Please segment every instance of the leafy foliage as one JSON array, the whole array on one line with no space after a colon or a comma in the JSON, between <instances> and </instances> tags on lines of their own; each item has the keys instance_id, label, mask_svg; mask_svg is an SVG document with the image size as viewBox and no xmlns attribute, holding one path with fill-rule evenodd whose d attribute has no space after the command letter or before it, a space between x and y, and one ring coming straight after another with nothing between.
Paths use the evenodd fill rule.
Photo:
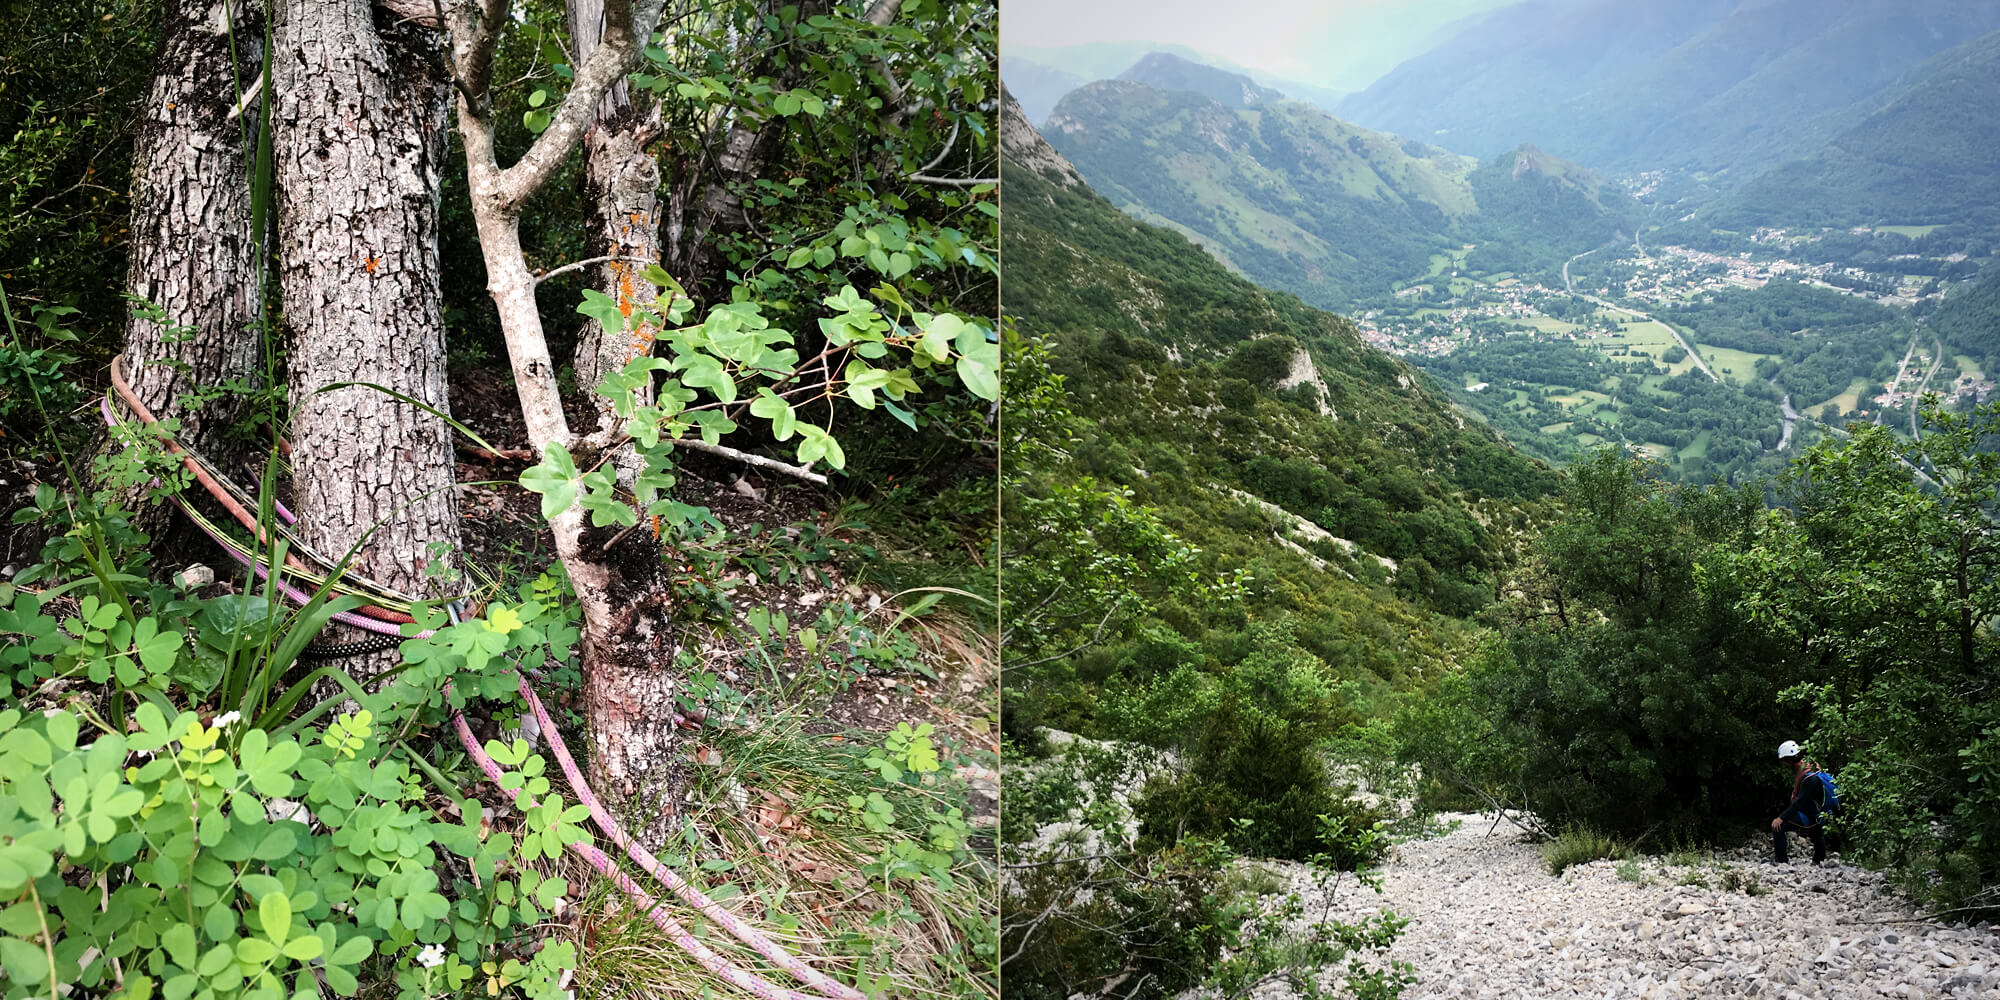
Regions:
<instances>
[{"instance_id":1,"label":"leafy foliage","mask_svg":"<svg viewBox=\"0 0 2000 1000\"><path fill-rule=\"evenodd\" d=\"M1742 556L1731 571L1756 585L1744 588L1745 609L1785 642L1815 653L1827 667L1791 693L1793 704L1812 708L1812 757L1841 776L1844 828L1860 856L1900 871L1916 894L1943 906L1988 905L2000 875L2000 857L1989 833L2000 809L1993 784L1995 705L1990 682L1995 641L1990 626L2000 598L1990 567L1997 546L1992 519L2000 466L1990 444L2000 424L2000 410L1988 404L1965 416L1929 411L1921 444L1900 443L1881 428L1865 428L1849 442L1816 448L1781 482L1781 492L1797 513L1773 529L1770 543ZM1906 461L1930 474L1920 481Z\"/></svg>"},{"instance_id":2,"label":"leafy foliage","mask_svg":"<svg viewBox=\"0 0 2000 1000\"><path fill-rule=\"evenodd\" d=\"M1661 829L1695 831L1711 824L1737 824L1773 808L1766 743L1799 715L1781 710L1775 694L1808 674L1810 662L1736 610L1739 581L1713 575L1707 567L1757 543L1762 529L1761 498L1755 491L1668 485L1652 469L1608 448L1572 470L1566 515L1536 544L1536 559L1514 582L1523 594L1507 607L1502 630L1469 662L1463 681L1440 685L1427 702L1407 708L1401 726L1407 752L1431 774L1449 777L1495 801L1523 806L1553 826L1585 825L1631 842Z\"/></svg>"}]
</instances>

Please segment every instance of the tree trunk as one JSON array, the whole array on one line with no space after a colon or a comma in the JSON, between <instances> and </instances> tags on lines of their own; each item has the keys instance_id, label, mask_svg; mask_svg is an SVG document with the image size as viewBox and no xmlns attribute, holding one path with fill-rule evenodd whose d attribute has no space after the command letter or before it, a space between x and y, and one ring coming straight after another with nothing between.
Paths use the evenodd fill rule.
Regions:
<instances>
[{"instance_id":1,"label":"tree trunk","mask_svg":"<svg viewBox=\"0 0 2000 1000\"><path fill-rule=\"evenodd\" d=\"M595 268L597 289L624 306L649 306L655 296L653 285L639 278L649 264L661 262L659 166L646 147L659 132L656 116L640 113L632 106L626 81L617 80L598 107L596 120L583 136L585 192L589 212L587 257L614 257ZM605 330L595 319L586 319L573 358L577 388L587 396L597 415L598 430L609 436L619 428L609 400L594 391L603 378L637 357L651 352L653 330ZM568 16L578 62L587 59L602 38L603 0L568 0ZM639 463L629 447L615 458L623 482L629 486ZM639 402L651 403L650 391Z\"/></svg>"},{"instance_id":2,"label":"tree trunk","mask_svg":"<svg viewBox=\"0 0 2000 1000\"><path fill-rule=\"evenodd\" d=\"M240 90L253 86L262 66L264 27L255 5L236 0L169 0L163 13L163 33L150 90L138 117L133 153L131 242L127 290L161 309L159 321L134 315L127 323L123 365L135 393L157 417L179 421L179 437L231 471L246 448L223 435L244 416L244 397L227 393L201 406L192 396L234 380L249 389L259 382L257 238L252 229L248 159L255 142L258 112L253 100L242 115L234 115ZM236 64L232 67L229 13L233 12Z\"/></svg>"},{"instance_id":3,"label":"tree trunk","mask_svg":"<svg viewBox=\"0 0 2000 1000\"><path fill-rule=\"evenodd\" d=\"M557 549L581 605L586 714L590 722L590 778L597 791L625 811L633 837L652 848L664 845L685 779L672 717L679 682L673 670L675 642L664 563L656 549L635 532L610 553L602 547L613 532L587 529L583 509L574 505L550 521ZM627 73L660 14L657 0L605 4L623 23L606 18L602 46L578 60L573 86L548 127L519 161L504 169L496 162L490 113L461 94L457 102L459 130L464 143L472 207L488 281L507 344L528 437L539 453L556 443L573 449L579 444L564 415L534 293L535 282L522 253L519 232L520 209L580 139L612 85ZM490 85L493 53L504 18L504 4L488 3L482 11L463 3L452 7L453 57L466 92L483 95ZM594 456L579 453L578 461L587 465Z\"/></svg>"},{"instance_id":4,"label":"tree trunk","mask_svg":"<svg viewBox=\"0 0 2000 1000\"><path fill-rule=\"evenodd\" d=\"M440 558L450 572L441 589L456 589L460 539L453 442L442 418L367 387L320 391L333 383L372 382L447 413L446 362L439 270L439 180L446 151L447 90L439 31L358 0L283 0L275 38L275 157L281 197L279 255L289 340L294 482L302 539L320 553L336 560L358 545L350 570L404 595L438 596L440 588L425 586L426 565Z\"/></svg>"}]
</instances>

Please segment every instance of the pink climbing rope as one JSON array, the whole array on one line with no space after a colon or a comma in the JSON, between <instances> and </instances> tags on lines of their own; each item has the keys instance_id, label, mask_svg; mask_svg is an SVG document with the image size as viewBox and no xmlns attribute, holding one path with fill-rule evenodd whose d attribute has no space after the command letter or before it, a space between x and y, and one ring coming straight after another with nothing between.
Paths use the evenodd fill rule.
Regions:
<instances>
[{"instance_id":1,"label":"pink climbing rope","mask_svg":"<svg viewBox=\"0 0 2000 1000\"><path fill-rule=\"evenodd\" d=\"M803 982L834 1000L865 1000L865 994L834 981L796 957L722 907L657 860L646 847L632 840L592 793L556 730L555 724L523 673L519 681L519 690L543 731L551 734L550 747L578 799L587 807L595 823L633 860L691 906Z\"/></svg>"},{"instance_id":2,"label":"pink climbing rope","mask_svg":"<svg viewBox=\"0 0 2000 1000\"><path fill-rule=\"evenodd\" d=\"M621 871L609 857L592 845L581 843L565 845L646 909L653 922L672 940L705 968L736 986L765 1000L822 1000L816 996L784 988L734 966L705 946L677 921L641 887ZM500 783L504 771L479 745L461 712L454 712L453 725L462 743L477 765L497 787ZM551 730L552 746L556 743Z\"/></svg>"},{"instance_id":3,"label":"pink climbing rope","mask_svg":"<svg viewBox=\"0 0 2000 1000\"><path fill-rule=\"evenodd\" d=\"M816 995L787 989L735 966L700 942L605 854L590 844L567 844L569 848L645 909L649 917L670 939L710 972L764 1000L867 1000L862 992L837 982L790 953L660 863L644 846L634 842L595 797L524 672L518 672L519 688L550 743L567 780L596 823L635 863L666 885L680 899L816 991ZM302 606L310 602L312 596L271 571L262 561L236 550L177 494L172 499L200 529L239 562L251 567L261 579L271 581L287 599ZM501 767L478 745L461 711L453 711L453 725L468 754L495 785L503 788ZM380 634L402 636L401 625L348 611L332 614L333 621ZM107 426L118 424L108 393L99 403ZM297 521L290 511L278 505L279 515L288 525ZM436 630L423 630L412 638L431 638Z\"/></svg>"}]
</instances>

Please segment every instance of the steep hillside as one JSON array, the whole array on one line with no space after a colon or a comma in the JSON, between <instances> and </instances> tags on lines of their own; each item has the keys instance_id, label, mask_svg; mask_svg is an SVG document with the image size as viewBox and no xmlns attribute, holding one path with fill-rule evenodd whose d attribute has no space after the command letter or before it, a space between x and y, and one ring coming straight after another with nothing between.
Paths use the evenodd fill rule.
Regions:
<instances>
[{"instance_id":1,"label":"steep hillside","mask_svg":"<svg viewBox=\"0 0 2000 1000\"><path fill-rule=\"evenodd\" d=\"M1557 266L1563 257L1611 242L1628 240L1639 229L1641 209L1626 193L1589 170L1526 145L1482 164L1468 179L1480 214L1468 230L1486 241L1476 257L1489 270L1538 271Z\"/></svg>"},{"instance_id":2,"label":"steep hillside","mask_svg":"<svg viewBox=\"0 0 2000 1000\"><path fill-rule=\"evenodd\" d=\"M1177 89L1120 80L1087 85L1066 96L1049 119L1045 135L1107 199L1141 218L1171 225L1256 282L1292 292L1323 308L1349 308L1361 296L1384 295L1399 281L1426 273L1438 257L1474 239L1508 243L1521 261L1546 265L1632 230L1638 211L1627 196L1581 168L1528 147L1486 165L1429 145L1357 127L1300 102L1277 102L1249 81L1157 54L1127 74Z\"/></svg>"},{"instance_id":3,"label":"steep hillside","mask_svg":"<svg viewBox=\"0 0 2000 1000\"><path fill-rule=\"evenodd\" d=\"M2000 30L1964 44L1925 63L1894 88L1888 102L1804 158L1781 165L1747 183L1703 215L1712 225L1735 229L1761 225L1802 226L1911 225L1950 223L2000 228L2000 159L1994 152L2000 145Z\"/></svg>"},{"instance_id":4,"label":"steep hillside","mask_svg":"<svg viewBox=\"0 0 2000 1000\"><path fill-rule=\"evenodd\" d=\"M1754 170L1801 154L1881 103L1885 91L1907 72L1937 54L2000 27L2000 1L1978 0L1593 0L1586 3L1527 3L1498 12L1342 103L1341 113L1365 124L1427 137L1455 149L1486 155L1525 140L1595 167L1618 170L1689 168L1745 180Z\"/></svg>"},{"instance_id":5,"label":"steep hillside","mask_svg":"<svg viewBox=\"0 0 2000 1000\"><path fill-rule=\"evenodd\" d=\"M1926 320L1928 328L1941 339L1947 351L1968 356L1985 373L2000 372L2000 270L1984 276L1948 297Z\"/></svg>"},{"instance_id":6,"label":"steep hillside","mask_svg":"<svg viewBox=\"0 0 2000 1000\"><path fill-rule=\"evenodd\" d=\"M1269 614L1340 606L1344 626L1310 625L1328 660L1367 662L1368 686L1393 682L1458 629L1439 615L1464 615L1489 600L1512 524L1553 485L1553 473L1522 456L1429 388L1424 374L1362 342L1353 323L1240 279L1176 233L1135 221L1086 187L1050 181L1057 153L1018 136L1003 162L1006 280L1004 309L1025 336L1049 344L1071 408L1084 422L1067 476L1088 475L1132 492L1134 502L1155 507L1176 534L1202 548L1207 580L1246 569L1257 582L1248 604ZM1358 631L1404 636L1365 656L1343 644Z\"/></svg>"}]
</instances>

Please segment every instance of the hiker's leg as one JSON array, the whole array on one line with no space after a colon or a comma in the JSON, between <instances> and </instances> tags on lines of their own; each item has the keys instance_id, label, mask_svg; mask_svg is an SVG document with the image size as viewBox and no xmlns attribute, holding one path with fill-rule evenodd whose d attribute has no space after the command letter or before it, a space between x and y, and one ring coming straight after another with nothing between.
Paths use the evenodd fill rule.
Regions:
<instances>
[{"instance_id":1,"label":"hiker's leg","mask_svg":"<svg viewBox=\"0 0 2000 1000\"><path fill-rule=\"evenodd\" d=\"M1775 863L1788 864L1788 845L1786 837L1785 825L1781 822L1774 822L1772 834Z\"/></svg>"},{"instance_id":2,"label":"hiker's leg","mask_svg":"<svg viewBox=\"0 0 2000 1000\"><path fill-rule=\"evenodd\" d=\"M1814 846L1813 864L1817 865L1824 861L1827 854L1827 848L1823 823L1806 828L1805 832Z\"/></svg>"}]
</instances>

